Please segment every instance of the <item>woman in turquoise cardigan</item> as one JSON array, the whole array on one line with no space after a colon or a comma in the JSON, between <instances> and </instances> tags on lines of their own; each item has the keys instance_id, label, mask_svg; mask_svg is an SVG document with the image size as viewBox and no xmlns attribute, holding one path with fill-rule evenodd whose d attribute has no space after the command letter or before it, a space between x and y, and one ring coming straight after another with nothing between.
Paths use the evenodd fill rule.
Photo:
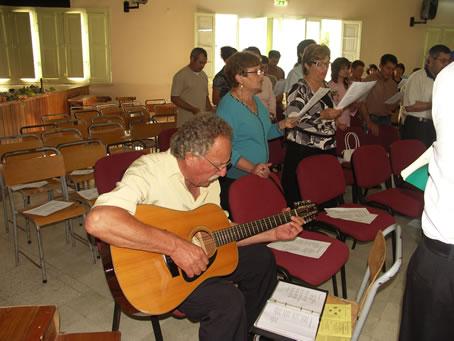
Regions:
<instances>
[{"instance_id":1,"label":"woman in turquoise cardigan","mask_svg":"<svg viewBox=\"0 0 454 341\"><path fill-rule=\"evenodd\" d=\"M296 126L297 120L288 118L273 124L271 123L268 110L255 95L261 91L264 75L260 58L251 52L237 52L226 61L225 74L233 88L219 103L216 113L230 124L233 129L232 153L231 157L232 167L228 170L225 178L221 180L221 204L223 208L228 210L228 189L234 180L247 174L251 173L264 178L268 177L270 170L268 140L280 137L284 134L286 128L292 128Z\"/></svg>"}]
</instances>

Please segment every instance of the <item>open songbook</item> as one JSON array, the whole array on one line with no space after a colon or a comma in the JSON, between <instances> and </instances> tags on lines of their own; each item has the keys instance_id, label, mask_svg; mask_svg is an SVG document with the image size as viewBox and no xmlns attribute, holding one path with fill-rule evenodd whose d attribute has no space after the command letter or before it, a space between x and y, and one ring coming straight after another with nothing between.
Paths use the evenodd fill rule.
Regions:
<instances>
[{"instance_id":1,"label":"open songbook","mask_svg":"<svg viewBox=\"0 0 454 341\"><path fill-rule=\"evenodd\" d=\"M316 337L318 328L327 297L327 292L322 290L309 288L298 285L285 282L279 281L271 297L267 302L260 315L251 330L252 332L272 338L276 340L290 340L313 341Z\"/></svg>"}]
</instances>

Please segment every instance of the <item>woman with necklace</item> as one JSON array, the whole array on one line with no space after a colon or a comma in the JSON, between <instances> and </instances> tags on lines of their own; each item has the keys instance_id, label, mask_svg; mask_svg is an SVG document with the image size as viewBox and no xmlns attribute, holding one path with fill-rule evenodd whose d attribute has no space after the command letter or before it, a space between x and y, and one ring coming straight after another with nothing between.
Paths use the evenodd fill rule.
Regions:
<instances>
[{"instance_id":1,"label":"woman with necklace","mask_svg":"<svg viewBox=\"0 0 454 341\"><path fill-rule=\"evenodd\" d=\"M287 137L287 147L282 178L282 182L287 202L289 206L300 199L296 170L299 162L306 157L317 154L327 153L335 155L336 151L336 144L335 137L336 127L335 120L341 115L342 109L333 109L334 102L330 91L300 117L298 125L290 131ZM300 111L319 89L329 87L325 79L330 63L330 49L323 45L314 44L306 47L302 60L303 68L303 78L298 81L289 94L288 100L289 104L284 114L288 117L293 117L298 115Z\"/></svg>"},{"instance_id":2,"label":"woman with necklace","mask_svg":"<svg viewBox=\"0 0 454 341\"><path fill-rule=\"evenodd\" d=\"M255 95L261 91L264 74L259 57L251 52L246 51L236 53L228 59L225 68L225 74L233 89L224 96L217 108L216 113L233 127L232 166L227 172L226 177L221 180L221 206L228 211L228 189L235 179L250 173L264 178L268 177L270 170L268 140L280 137L284 134L286 128L292 128L297 125L297 120L288 118L273 124L270 122L268 110Z\"/></svg>"}]
</instances>

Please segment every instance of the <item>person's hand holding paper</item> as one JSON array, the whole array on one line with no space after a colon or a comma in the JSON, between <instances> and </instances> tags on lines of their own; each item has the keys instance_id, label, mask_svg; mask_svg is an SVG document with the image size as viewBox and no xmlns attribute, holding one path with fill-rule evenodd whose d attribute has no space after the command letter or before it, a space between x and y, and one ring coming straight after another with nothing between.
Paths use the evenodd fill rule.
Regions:
<instances>
[{"instance_id":1,"label":"person's hand holding paper","mask_svg":"<svg viewBox=\"0 0 454 341\"><path fill-rule=\"evenodd\" d=\"M289 117L296 118L300 120L304 114L308 111L327 94L331 90L328 88L320 87L314 95L306 104L300 111L299 113L294 112L289 114ZM335 119L340 116L342 110L338 109L327 108L320 113L320 117L323 119L328 119L330 120Z\"/></svg>"}]
</instances>

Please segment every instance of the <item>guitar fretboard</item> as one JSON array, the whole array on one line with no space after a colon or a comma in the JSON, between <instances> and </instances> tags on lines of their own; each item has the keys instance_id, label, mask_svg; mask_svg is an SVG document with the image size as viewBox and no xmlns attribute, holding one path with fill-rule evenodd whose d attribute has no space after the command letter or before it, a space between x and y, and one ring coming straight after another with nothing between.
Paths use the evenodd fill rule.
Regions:
<instances>
[{"instance_id":1,"label":"guitar fretboard","mask_svg":"<svg viewBox=\"0 0 454 341\"><path fill-rule=\"evenodd\" d=\"M292 210L257 220L246 223L240 224L213 232L213 236L217 247L233 242L241 240L266 231L289 222L292 216L299 216L304 218L304 223L307 223L313 220L317 211L317 206L313 203L306 203L305 205Z\"/></svg>"}]
</instances>

